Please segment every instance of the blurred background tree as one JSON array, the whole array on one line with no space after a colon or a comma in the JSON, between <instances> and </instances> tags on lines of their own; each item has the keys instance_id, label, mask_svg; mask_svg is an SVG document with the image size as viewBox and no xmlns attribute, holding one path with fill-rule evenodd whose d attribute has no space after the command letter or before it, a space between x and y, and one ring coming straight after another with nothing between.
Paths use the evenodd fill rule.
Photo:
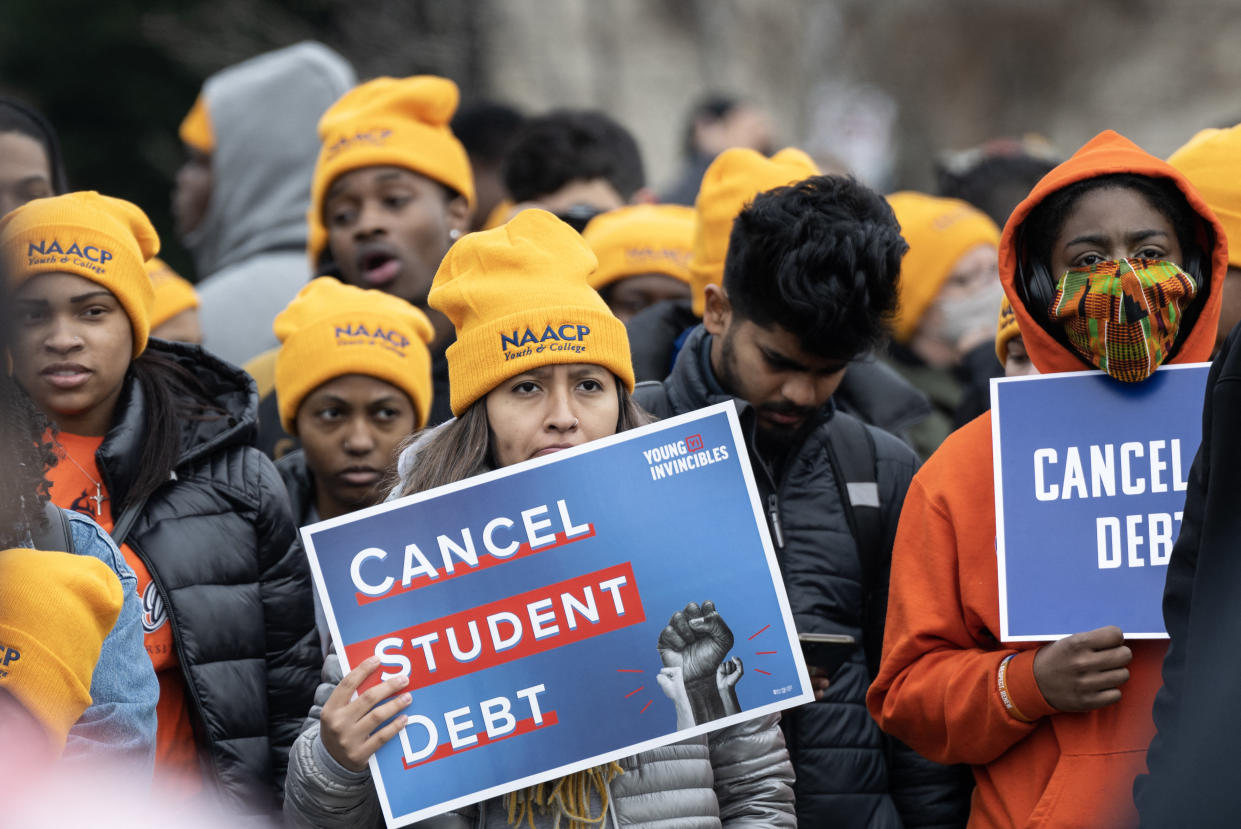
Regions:
<instances>
[{"instance_id":1,"label":"blurred background tree","mask_svg":"<svg viewBox=\"0 0 1241 829\"><path fill-rule=\"evenodd\" d=\"M174 266L192 275L171 231L168 190L182 155L175 131L208 74L253 55L307 38L322 40L353 62L361 78L431 72L455 79L465 98L504 99L531 113L558 105L600 107L631 127L643 147L652 186L668 184L677 166L686 111L705 91L732 91L760 104L773 115L780 145L793 144L849 164L861 178L882 189L932 188L934 154L974 145L1001 135L1040 133L1066 154L1103 128L1116 128L1156 154L1168 154L1202 127L1236 123L1241 114L1235 91L1241 87L1241 1L1187 0L1170 7L1155 0L937 0L442 0L115 0L107 3L7 0L0 16L0 91L20 96L46 113L61 133L72 185L133 199L152 215Z\"/></svg>"}]
</instances>

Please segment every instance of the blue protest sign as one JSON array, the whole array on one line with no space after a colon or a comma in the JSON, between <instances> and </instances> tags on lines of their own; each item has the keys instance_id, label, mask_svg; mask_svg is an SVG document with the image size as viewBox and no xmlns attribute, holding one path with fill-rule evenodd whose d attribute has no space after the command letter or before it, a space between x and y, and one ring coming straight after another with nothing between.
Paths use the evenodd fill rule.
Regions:
<instances>
[{"instance_id":1,"label":"blue protest sign","mask_svg":"<svg viewBox=\"0 0 1241 829\"><path fill-rule=\"evenodd\" d=\"M302 534L334 640L347 670L373 654L383 660L371 683L408 672L412 694L406 727L371 759L370 767L389 827L403 824L814 699L733 406L723 404L304 528Z\"/></svg>"},{"instance_id":2,"label":"blue protest sign","mask_svg":"<svg viewBox=\"0 0 1241 829\"><path fill-rule=\"evenodd\" d=\"M1111 625L1119 626L1128 638L1166 638L1161 606L1167 564L1180 527L1188 474L1201 438L1201 410L1209 364L1162 366L1145 383L1125 384L1094 371L991 380L995 504L1002 641L1044 641Z\"/></svg>"}]
</instances>

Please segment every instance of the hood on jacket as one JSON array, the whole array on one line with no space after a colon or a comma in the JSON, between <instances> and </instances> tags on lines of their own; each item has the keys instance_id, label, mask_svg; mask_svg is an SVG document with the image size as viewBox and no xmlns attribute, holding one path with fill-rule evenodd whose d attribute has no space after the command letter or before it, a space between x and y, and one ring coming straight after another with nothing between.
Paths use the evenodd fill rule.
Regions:
<instances>
[{"instance_id":1,"label":"hood on jacket","mask_svg":"<svg viewBox=\"0 0 1241 829\"><path fill-rule=\"evenodd\" d=\"M148 350L178 364L196 378L207 392L211 404L222 411L222 415L183 419L181 447L177 467L228 447L253 445L257 429L258 394L254 382L244 371L215 357L198 346L152 338L148 344ZM117 407L119 416L106 435L99 457L109 471L110 485L121 500L137 476L146 429L147 403L141 384L136 381L131 370L126 379Z\"/></svg>"},{"instance_id":2,"label":"hood on jacket","mask_svg":"<svg viewBox=\"0 0 1241 829\"><path fill-rule=\"evenodd\" d=\"M1112 174L1128 173L1171 180L1213 235L1208 252L1210 276L1200 308L1189 330L1178 333L1176 354L1168 363L1187 363L1209 360L1213 348L1221 306L1223 281L1229 263L1224 229L1198 192L1182 174L1166 162L1145 152L1134 143L1110 129L1098 135L1044 177L1014 210L1005 226L1000 242L999 261L1001 279L1031 360L1040 373L1048 373L1085 370L1091 368L1035 320L1022 300L1016 284L1020 252L1017 243L1019 231L1034 209L1054 193L1076 182Z\"/></svg>"},{"instance_id":3,"label":"hood on jacket","mask_svg":"<svg viewBox=\"0 0 1241 829\"><path fill-rule=\"evenodd\" d=\"M320 43L308 41L262 55L215 73L204 83L203 94L216 143L211 158L212 190L203 223L185 236L184 242L192 252L200 279L258 254L275 250L303 251L307 239L306 213L309 202L312 175L319 148L317 122L325 110L357 82L352 67L339 55Z\"/></svg>"}]
</instances>

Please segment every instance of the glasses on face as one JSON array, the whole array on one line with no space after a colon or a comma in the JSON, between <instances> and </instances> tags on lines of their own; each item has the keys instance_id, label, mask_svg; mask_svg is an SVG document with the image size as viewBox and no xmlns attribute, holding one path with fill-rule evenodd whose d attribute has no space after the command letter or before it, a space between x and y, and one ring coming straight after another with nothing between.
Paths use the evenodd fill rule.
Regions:
<instances>
[{"instance_id":1,"label":"glasses on face","mask_svg":"<svg viewBox=\"0 0 1241 829\"><path fill-rule=\"evenodd\" d=\"M604 211L586 203L580 203L571 206L555 215L560 219L580 233L584 230L589 221Z\"/></svg>"}]
</instances>

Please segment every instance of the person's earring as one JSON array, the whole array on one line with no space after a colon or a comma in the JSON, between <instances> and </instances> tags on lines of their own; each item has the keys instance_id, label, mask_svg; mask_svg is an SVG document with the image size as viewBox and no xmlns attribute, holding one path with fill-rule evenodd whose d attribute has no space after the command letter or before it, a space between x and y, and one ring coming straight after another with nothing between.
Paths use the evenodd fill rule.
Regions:
<instances>
[{"instance_id":1,"label":"person's earring","mask_svg":"<svg viewBox=\"0 0 1241 829\"><path fill-rule=\"evenodd\" d=\"M460 238L462 234L460 229L452 228L449 233L450 239L454 242Z\"/></svg>"}]
</instances>

